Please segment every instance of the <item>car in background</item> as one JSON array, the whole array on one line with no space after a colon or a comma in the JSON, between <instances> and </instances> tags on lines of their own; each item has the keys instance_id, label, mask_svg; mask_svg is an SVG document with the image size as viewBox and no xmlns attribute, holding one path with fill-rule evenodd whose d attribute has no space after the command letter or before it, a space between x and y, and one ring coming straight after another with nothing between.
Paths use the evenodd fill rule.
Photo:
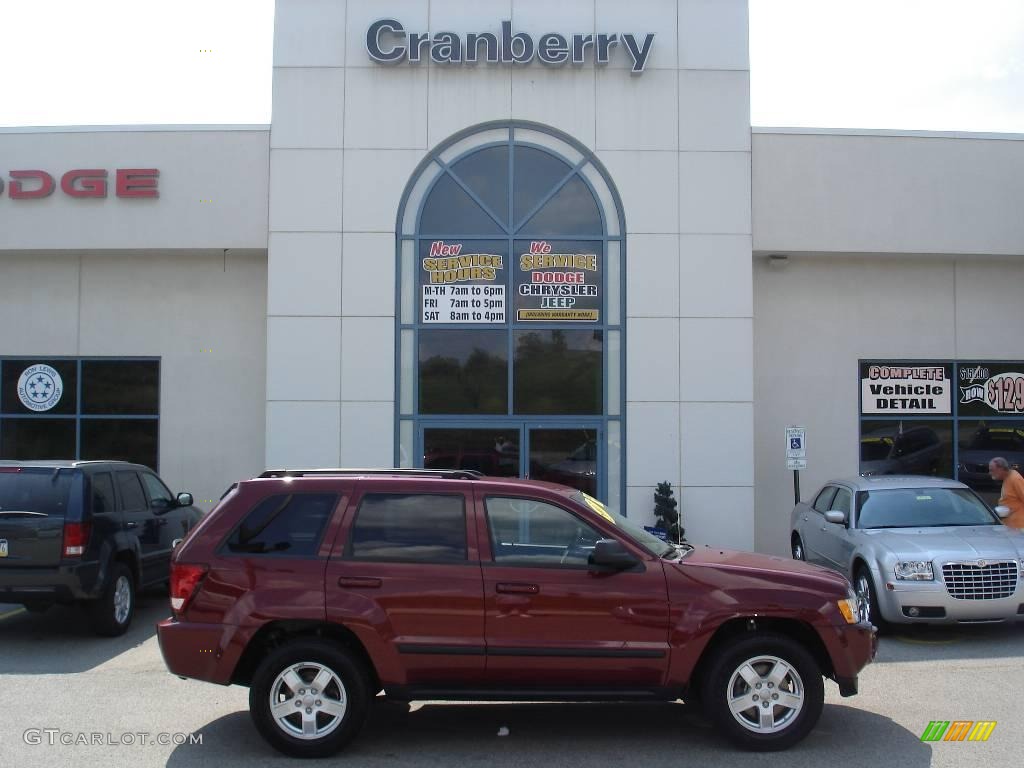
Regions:
<instances>
[{"instance_id":1,"label":"car in background","mask_svg":"<svg viewBox=\"0 0 1024 768\"><path fill-rule=\"evenodd\" d=\"M827 483L810 501L797 504L791 513L791 546L793 558L831 568L852 580L863 616L879 627L889 623L989 623L1024 619L1024 585L1020 579L1024 546L1024 533L1003 525L998 514L963 483L947 479L913 476L843 478Z\"/></svg>"},{"instance_id":2,"label":"car in background","mask_svg":"<svg viewBox=\"0 0 1024 768\"><path fill-rule=\"evenodd\" d=\"M990 478L989 463L993 457L1002 457L1007 459L1013 469L1020 470L1024 465L1024 428L1018 425L1002 426L998 422L988 425L982 422L959 451L958 479L976 490L997 490L1002 484Z\"/></svg>"},{"instance_id":3,"label":"car in background","mask_svg":"<svg viewBox=\"0 0 1024 768\"><path fill-rule=\"evenodd\" d=\"M125 633L133 618L137 591L169 581L171 552L202 516L189 493L172 494L156 474L144 466L116 461L1 461L0 466L0 602L22 604L28 611L42 612L54 604L81 603L95 632L111 637Z\"/></svg>"},{"instance_id":4,"label":"car in background","mask_svg":"<svg viewBox=\"0 0 1024 768\"><path fill-rule=\"evenodd\" d=\"M724 734L747 749L779 750L798 742L815 726L823 707L823 675L836 681L843 696L856 694L858 672L875 656L876 634L857 614L856 599L847 580L830 571L776 557L667 544L577 489L534 480L487 477L466 470L275 470L236 484L173 554L170 617L157 625L161 650L169 671L182 677L248 687L250 712L257 730L273 747L291 756L322 757L337 752L357 735L378 691L395 700L548 701L698 701Z\"/></svg>"},{"instance_id":5,"label":"car in background","mask_svg":"<svg viewBox=\"0 0 1024 768\"><path fill-rule=\"evenodd\" d=\"M940 465L943 449L941 440L936 432L928 427L912 427L904 429L897 427L891 429L881 429L861 436L860 473L865 476L880 475L931 475L936 473Z\"/></svg>"}]
</instances>

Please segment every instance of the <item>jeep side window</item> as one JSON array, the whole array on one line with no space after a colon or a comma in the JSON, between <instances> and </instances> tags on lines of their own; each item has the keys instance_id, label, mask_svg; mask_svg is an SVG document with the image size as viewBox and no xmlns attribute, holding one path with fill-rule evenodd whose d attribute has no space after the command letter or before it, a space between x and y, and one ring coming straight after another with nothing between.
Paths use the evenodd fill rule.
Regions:
<instances>
[{"instance_id":1,"label":"jeep side window","mask_svg":"<svg viewBox=\"0 0 1024 768\"><path fill-rule=\"evenodd\" d=\"M116 507L113 483L111 476L108 472L93 474L91 477L92 499L92 513L96 514L111 513L115 511Z\"/></svg>"},{"instance_id":2,"label":"jeep side window","mask_svg":"<svg viewBox=\"0 0 1024 768\"><path fill-rule=\"evenodd\" d=\"M255 506L226 540L225 547L229 552L248 555L277 554L292 557L314 557L319 550L321 536L337 503L337 495L326 493L301 493L297 494L280 494L267 497Z\"/></svg>"},{"instance_id":3,"label":"jeep side window","mask_svg":"<svg viewBox=\"0 0 1024 768\"><path fill-rule=\"evenodd\" d=\"M137 511L146 509L147 505L144 493L136 472L132 471L117 471L116 477L121 496L123 511Z\"/></svg>"},{"instance_id":4,"label":"jeep side window","mask_svg":"<svg viewBox=\"0 0 1024 768\"><path fill-rule=\"evenodd\" d=\"M823 513L831 509L830 505L837 490L835 486L826 486L818 495L812 507L818 512Z\"/></svg>"},{"instance_id":5,"label":"jeep side window","mask_svg":"<svg viewBox=\"0 0 1024 768\"><path fill-rule=\"evenodd\" d=\"M485 503L490 534L493 560L501 565L566 566L573 567L586 566L596 542L605 537L568 511L547 503L518 498L488 497Z\"/></svg>"},{"instance_id":6,"label":"jeep side window","mask_svg":"<svg viewBox=\"0 0 1024 768\"><path fill-rule=\"evenodd\" d=\"M463 495L419 494L374 494L364 494L355 517L345 555L351 559L400 562L443 563L466 562L467 548L465 501Z\"/></svg>"},{"instance_id":7,"label":"jeep side window","mask_svg":"<svg viewBox=\"0 0 1024 768\"><path fill-rule=\"evenodd\" d=\"M170 492L158 478L149 473L143 472L141 476L149 496L151 506L158 508L165 508L172 505L172 497Z\"/></svg>"}]
</instances>

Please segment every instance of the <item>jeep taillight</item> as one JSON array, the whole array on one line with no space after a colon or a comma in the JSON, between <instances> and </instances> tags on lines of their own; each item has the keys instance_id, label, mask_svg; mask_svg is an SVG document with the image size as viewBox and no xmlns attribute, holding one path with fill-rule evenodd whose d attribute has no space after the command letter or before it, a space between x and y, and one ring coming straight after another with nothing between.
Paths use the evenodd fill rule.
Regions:
<instances>
[{"instance_id":1,"label":"jeep taillight","mask_svg":"<svg viewBox=\"0 0 1024 768\"><path fill-rule=\"evenodd\" d=\"M63 545L62 552L64 558L68 558L81 557L84 553L85 549L88 544L91 533L91 524L80 522L65 522L63 529Z\"/></svg>"},{"instance_id":2,"label":"jeep taillight","mask_svg":"<svg viewBox=\"0 0 1024 768\"><path fill-rule=\"evenodd\" d=\"M208 570L208 566L199 564L172 563L170 578L170 600L172 609L177 616L183 613L197 591Z\"/></svg>"}]
</instances>

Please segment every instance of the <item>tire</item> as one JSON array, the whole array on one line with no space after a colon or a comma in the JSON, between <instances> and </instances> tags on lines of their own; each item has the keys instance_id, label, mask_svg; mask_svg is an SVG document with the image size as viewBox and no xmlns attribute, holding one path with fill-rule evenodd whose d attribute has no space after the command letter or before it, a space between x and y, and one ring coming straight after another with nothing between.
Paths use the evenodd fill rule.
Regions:
<instances>
[{"instance_id":1,"label":"tire","mask_svg":"<svg viewBox=\"0 0 1024 768\"><path fill-rule=\"evenodd\" d=\"M108 579L100 597L87 605L91 627L96 634L109 637L119 636L125 633L129 627L135 612L136 596L136 589L134 576L130 568L124 562L113 562Z\"/></svg>"},{"instance_id":2,"label":"tire","mask_svg":"<svg viewBox=\"0 0 1024 768\"><path fill-rule=\"evenodd\" d=\"M732 640L717 652L708 668L701 691L706 712L722 735L741 748L754 751L774 751L786 749L801 741L815 726L823 710L824 688L821 669L811 653L801 644L786 636L767 632L756 632ZM751 706L734 714L731 702L748 702ZM774 697L769 707L764 707L766 695ZM761 713L769 713L770 722L765 720Z\"/></svg>"},{"instance_id":3,"label":"tire","mask_svg":"<svg viewBox=\"0 0 1024 768\"><path fill-rule=\"evenodd\" d=\"M882 616L873 580L866 566L861 564L856 567L853 582L854 590L862 604L866 597L868 607L867 616L869 621L881 632L888 629L888 624Z\"/></svg>"},{"instance_id":4,"label":"tire","mask_svg":"<svg viewBox=\"0 0 1024 768\"><path fill-rule=\"evenodd\" d=\"M793 533L791 540L791 555L794 560L806 561L806 554L802 540L799 534Z\"/></svg>"},{"instance_id":5,"label":"tire","mask_svg":"<svg viewBox=\"0 0 1024 768\"><path fill-rule=\"evenodd\" d=\"M269 653L260 663L253 676L249 696L250 714L259 733L272 747L289 756L303 758L326 757L338 752L358 735L366 719L371 698L368 672L361 661L342 647L326 641L310 639L291 642ZM320 734L303 735L302 730L315 727ZM327 685L319 690L311 685L319 680ZM286 680L289 674L296 675L291 684ZM275 713L272 700L280 707ZM292 710L293 701L298 705Z\"/></svg>"}]
</instances>

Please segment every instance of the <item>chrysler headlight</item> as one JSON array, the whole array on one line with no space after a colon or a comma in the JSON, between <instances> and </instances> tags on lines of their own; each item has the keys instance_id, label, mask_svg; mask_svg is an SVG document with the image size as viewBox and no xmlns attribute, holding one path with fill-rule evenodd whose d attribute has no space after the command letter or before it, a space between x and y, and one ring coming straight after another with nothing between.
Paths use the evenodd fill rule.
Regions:
<instances>
[{"instance_id":1,"label":"chrysler headlight","mask_svg":"<svg viewBox=\"0 0 1024 768\"><path fill-rule=\"evenodd\" d=\"M932 563L927 561L902 561L896 563L894 571L896 580L906 580L929 581L934 580L934 573Z\"/></svg>"}]
</instances>

